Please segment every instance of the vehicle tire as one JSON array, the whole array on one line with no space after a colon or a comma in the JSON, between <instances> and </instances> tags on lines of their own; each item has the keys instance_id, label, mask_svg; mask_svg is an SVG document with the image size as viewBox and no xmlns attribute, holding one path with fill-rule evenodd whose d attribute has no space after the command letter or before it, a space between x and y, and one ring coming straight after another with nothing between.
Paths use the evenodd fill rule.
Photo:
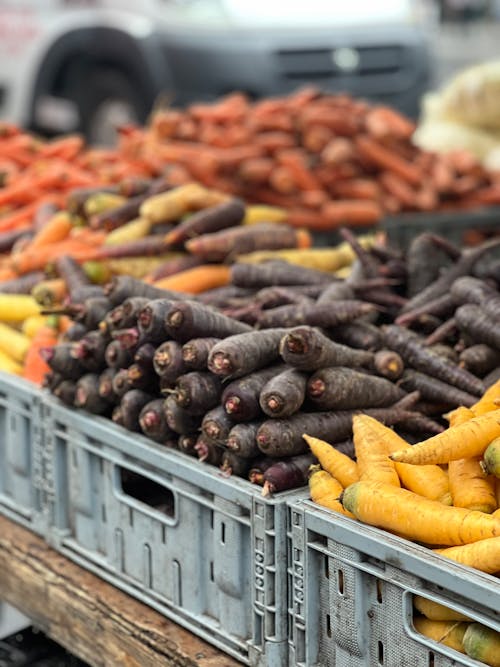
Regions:
<instances>
[{"instance_id":1,"label":"vehicle tire","mask_svg":"<svg viewBox=\"0 0 500 667\"><path fill-rule=\"evenodd\" d=\"M139 96L130 80L120 70L108 69L95 69L80 79L78 87L68 91L67 96L76 103L80 116L80 130L90 144L98 146L112 146L116 140L116 127L130 122L139 123L145 122L148 111L147 106Z\"/></svg>"}]
</instances>

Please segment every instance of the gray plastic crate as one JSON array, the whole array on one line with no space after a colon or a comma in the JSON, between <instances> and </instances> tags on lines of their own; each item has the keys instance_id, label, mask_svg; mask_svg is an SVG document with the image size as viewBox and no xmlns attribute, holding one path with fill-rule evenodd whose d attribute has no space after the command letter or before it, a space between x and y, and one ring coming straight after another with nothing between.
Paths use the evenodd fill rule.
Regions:
<instances>
[{"instance_id":1,"label":"gray plastic crate","mask_svg":"<svg viewBox=\"0 0 500 667\"><path fill-rule=\"evenodd\" d=\"M139 435L130 433L107 420L66 408L47 394L43 403L45 430L45 457L52 459L51 520L52 528L49 539L56 549L240 660L256 666L283 667L288 663L287 551L287 501L306 497L306 490L286 493L269 500L261 497L261 489L239 478L226 478L216 469L175 451L164 448Z\"/></svg>"},{"instance_id":2,"label":"gray plastic crate","mask_svg":"<svg viewBox=\"0 0 500 667\"><path fill-rule=\"evenodd\" d=\"M440 235L460 245L464 242L464 236L468 231L473 230L492 235L498 235L500 231L500 207L494 206L469 210L445 211L435 212L403 213L399 215L384 218L378 227L387 234L388 241L402 248L407 248L415 236L425 232L432 232Z\"/></svg>"},{"instance_id":3,"label":"gray plastic crate","mask_svg":"<svg viewBox=\"0 0 500 667\"><path fill-rule=\"evenodd\" d=\"M477 666L482 664L456 651L420 635L413 626L413 595L421 595L462 612L500 632L500 584L497 578L465 567L437 555L428 549L321 508L309 501L290 504L289 523L289 548L290 666L299 667L449 667L457 665Z\"/></svg>"},{"instance_id":4,"label":"gray plastic crate","mask_svg":"<svg viewBox=\"0 0 500 667\"><path fill-rule=\"evenodd\" d=\"M0 372L0 513L40 534L44 534L46 527L44 515L44 494L42 450L41 399L42 392L33 384L18 377Z\"/></svg>"}]
</instances>

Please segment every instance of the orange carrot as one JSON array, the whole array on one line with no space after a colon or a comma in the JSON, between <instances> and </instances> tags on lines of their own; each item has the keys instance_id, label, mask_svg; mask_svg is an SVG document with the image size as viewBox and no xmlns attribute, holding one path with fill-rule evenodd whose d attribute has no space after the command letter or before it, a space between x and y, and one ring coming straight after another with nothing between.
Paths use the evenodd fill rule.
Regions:
<instances>
[{"instance_id":1,"label":"orange carrot","mask_svg":"<svg viewBox=\"0 0 500 667\"><path fill-rule=\"evenodd\" d=\"M23 377L39 385L41 384L46 373L50 371L48 364L41 358L40 351L43 348L52 347L57 344L58 336L57 328L49 325L40 328L33 337L29 348L25 358L23 372Z\"/></svg>"},{"instance_id":2,"label":"orange carrot","mask_svg":"<svg viewBox=\"0 0 500 667\"><path fill-rule=\"evenodd\" d=\"M66 211L62 211L57 213L39 230L28 246L32 249L45 245L61 241L67 238L72 228L72 223L69 215Z\"/></svg>"},{"instance_id":3,"label":"orange carrot","mask_svg":"<svg viewBox=\"0 0 500 667\"><path fill-rule=\"evenodd\" d=\"M322 215L328 222L331 229L343 225L351 225L355 226L372 225L378 222L382 216L382 211L380 207L376 202L367 200L341 200L337 201L331 201L324 204L321 210Z\"/></svg>"},{"instance_id":4,"label":"orange carrot","mask_svg":"<svg viewBox=\"0 0 500 667\"><path fill-rule=\"evenodd\" d=\"M356 137L355 142L357 148L362 157L380 168L390 170L396 173L407 182L414 185L420 185L422 178L422 173L417 167L406 161L376 141L367 136L360 136Z\"/></svg>"},{"instance_id":5,"label":"orange carrot","mask_svg":"<svg viewBox=\"0 0 500 667\"><path fill-rule=\"evenodd\" d=\"M154 285L158 288L196 294L211 289L224 286L230 284L230 267L223 265L203 265L192 268L173 275L155 282Z\"/></svg>"}]
</instances>

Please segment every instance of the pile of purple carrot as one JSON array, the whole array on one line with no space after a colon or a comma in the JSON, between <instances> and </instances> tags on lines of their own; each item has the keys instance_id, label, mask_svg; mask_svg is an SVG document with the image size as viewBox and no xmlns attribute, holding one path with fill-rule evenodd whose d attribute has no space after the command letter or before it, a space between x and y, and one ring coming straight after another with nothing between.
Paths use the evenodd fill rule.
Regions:
<instances>
[{"instance_id":1,"label":"pile of purple carrot","mask_svg":"<svg viewBox=\"0 0 500 667\"><path fill-rule=\"evenodd\" d=\"M44 384L63 402L109 418L132 432L140 432L160 445L173 448L263 486L264 495L306 485L312 458L302 434L322 438L353 457L352 416L363 411L390 425L409 442L417 442L444 429L443 414L459 405L470 406L500 375L500 261L500 238L464 250L429 232L416 237L406 252L378 243L366 251L348 230L341 230L357 257L349 277L343 281L331 274L275 260L258 265L235 263L231 268L232 284L191 297L161 289L124 275L73 305L75 322L59 345L44 354L51 369Z\"/></svg>"}]
</instances>

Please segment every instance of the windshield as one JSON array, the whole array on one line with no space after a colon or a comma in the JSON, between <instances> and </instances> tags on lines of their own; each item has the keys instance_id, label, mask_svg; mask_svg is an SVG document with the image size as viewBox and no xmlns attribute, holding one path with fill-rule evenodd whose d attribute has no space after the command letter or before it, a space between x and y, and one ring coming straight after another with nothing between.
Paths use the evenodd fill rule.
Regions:
<instances>
[{"instance_id":1,"label":"windshield","mask_svg":"<svg viewBox=\"0 0 500 667\"><path fill-rule=\"evenodd\" d=\"M164 7L168 14L168 19L174 22L185 21L202 26L227 24L244 27L281 28L333 27L338 28L353 26L383 26L419 22L422 18L422 8L427 5L427 0L243 0L164 0Z\"/></svg>"}]
</instances>

